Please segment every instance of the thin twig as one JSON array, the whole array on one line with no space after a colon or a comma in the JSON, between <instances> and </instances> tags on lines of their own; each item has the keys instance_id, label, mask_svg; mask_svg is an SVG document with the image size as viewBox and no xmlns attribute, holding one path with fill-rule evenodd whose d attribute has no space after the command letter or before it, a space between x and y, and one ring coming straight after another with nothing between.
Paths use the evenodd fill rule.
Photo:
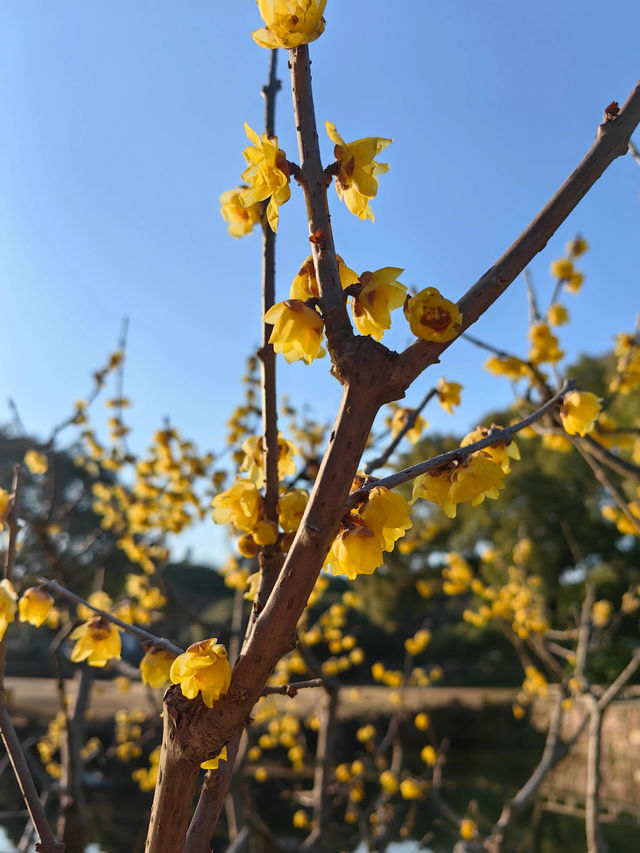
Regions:
<instances>
[{"instance_id":1,"label":"thin twig","mask_svg":"<svg viewBox=\"0 0 640 853\"><path fill-rule=\"evenodd\" d=\"M574 380L567 380L561 390L550 399L523 420L505 428L492 428L485 437L476 442L444 453L376 481L366 484L350 495L346 506L351 508L361 503L366 493L376 486L383 486L390 489L414 479L424 473L440 468L453 462L460 462L475 452L497 444L508 444L515 434L543 416L562 400L565 395L577 387Z\"/></svg>"},{"instance_id":2,"label":"thin twig","mask_svg":"<svg viewBox=\"0 0 640 853\"><path fill-rule=\"evenodd\" d=\"M414 427L418 417L422 411L430 401L437 393L437 388L435 387L430 389L416 408L410 410L406 420L402 428L381 455L367 463L364 467L365 474L372 474L374 470L383 466L388 460L407 433Z\"/></svg>"},{"instance_id":3,"label":"thin twig","mask_svg":"<svg viewBox=\"0 0 640 853\"><path fill-rule=\"evenodd\" d=\"M167 639L159 637L139 627L123 621L111 613L93 605L86 600L67 589L55 581L39 576L36 578L40 584L48 589L55 595L63 597L77 604L82 604L106 620L147 642L151 642L154 646L164 649L177 655L182 654L184 650L177 646Z\"/></svg>"},{"instance_id":4,"label":"thin twig","mask_svg":"<svg viewBox=\"0 0 640 853\"><path fill-rule=\"evenodd\" d=\"M324 679L320 678L311 679L277 686L267 685L262 692L262 696L269 695L286 695L292 698L296 696L298 691L302 689L321 687L325 686Z\"/></svg>"}]
</instances>

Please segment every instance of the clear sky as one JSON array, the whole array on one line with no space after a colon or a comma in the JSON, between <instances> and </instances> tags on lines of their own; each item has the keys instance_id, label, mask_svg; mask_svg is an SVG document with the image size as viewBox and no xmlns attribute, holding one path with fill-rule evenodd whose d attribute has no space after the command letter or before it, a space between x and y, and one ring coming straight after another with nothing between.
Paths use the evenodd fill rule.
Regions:
<instances>
[{"instance_id":1,"label":"clear sky","mask_svg":"<svg viewBox=\"0 0 640 853\"><path fill-rule=\"evenodd\" d=\"M245 358L259 343L260 235L230 239L218 211L219 193L237 184L243 167L244 120L261 132L268 53L249 38L261 23L253 0L91 0L4 0L0 5L0 244L3 302L0 320L4 353L0 422L10 419L5 397L13 396L28 430L43 436L88 389L88 375L114 347L122 315L131 319L126 391L134 400L132 446L141 448L166 414L202 447L219 448L229 410L242 397L238 382ZM640 6L637 1L530 0L406 0L327 0L325 35L311 47L318 122L332 120L347 141L372 134L395 139L382 158L391 166L373 203L376 223L358 221L331 195L337 249L358 272L387 265L404 267L403 283L420 289L433 284L454 301L497 259L578 163L591 144L606 104L624 100L640 75ZM617 160L530 268L545 304L551 292L548 264L578 230L593 247L579 263L587 278L581 295L564 297L574 322L561 335L567 354L606 351L616 331L632 328L639 309L640 167L629 157ZM510 400L509 384L481 372L484 355L459 341L407 399L411 405L442 375L464 383L463 405L456 420L435 408L427 414L434 428L468 430L490 406ZM524 354L527 316L523 281L519 280L474 329L478 336ZM331 417L340 394L324 360L309 367L281 365L279 385L299 403L309 399L322 419ZM294 199L281 210L278 244L278 298L284 298L308 247L302 202L294 185ZM297 157L285 54L281 51L279 69L283 82L276 119L280 144L292 160ZM408 327L399 314L386 343L397 349L409 343ZM321 132L322 151L329 163L333 146ZM208 546L200 533L197 548L203 556Z\"/></svg>"}]
</instances>

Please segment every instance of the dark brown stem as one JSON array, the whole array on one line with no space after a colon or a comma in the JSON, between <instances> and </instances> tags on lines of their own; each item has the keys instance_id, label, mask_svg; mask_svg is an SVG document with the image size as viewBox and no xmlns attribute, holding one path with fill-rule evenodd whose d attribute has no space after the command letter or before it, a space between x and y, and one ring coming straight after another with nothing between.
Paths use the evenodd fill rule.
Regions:
<instances>
[{"instance_id":1,"label":"dark brown stem","mask_svg":"<svg viewBox=\"0 0 640 853\"><path fill-rule=\"evenodd\" d=\"M606 853L607 848L603 841L598 820L600 783L601 779L600 770L602 713L594 697L588 696L590 708L589 717L587 763L587 772L585 802L585 824L587 847L587 853Z\"/></svg>"},{"instance_id":2,"label":"dark brown stem","mask_svg":"<svg viewBox=\"0 0 640 853\"><path fill-rule=\"evenodd\" d=\"M4 701L4 689L0 695L0 729L5 747L9 756L24 801L40 841L36 848L41 853L64 853L64 845L57 841L46 818L42 803L39 797L16 733Z\"/></svg>"},{"instance_id":3,"label":"dark brown stem","mask_svg":"<svg viewBox=\"0 0 640 853\"><path fill-rule=\"evenodd\" d=\"M242 730L238 730L227 745L227 761L221 761L217 770L207 771L196 809L190 823L182 853L210 853L210 843L217 821L222 810L234 767Z\"/></svg>"},{"instance_id":4,"label":"dark brown stem","mask_svg":"<svg viewBox=\"0 0 640 853\"><path fill-rule=\"evenodd\" d=\"M48 589L54 594L65 598L90 609L108 621L147 642L151 642L154 646L164 649L178 655L182 654L183 650L165 638L161 638L139 627L123 621L111 613L91 604L86 600L67 589L55 581L38 576L37 580L44 587Z\"/></svg>"},{"instance_id":5,"label":"dark brown stem","mask_svg":"<svg viewBox=\"0 0 640 853\"><path fill-rule=\"evenodd\" d=\"M327 177L322 166L313 101L308 45L302 45L290 51L291 83L301 171L301 183L305 196L310 236L318 235L319 239L312 241L312 255L321 297L321 302L329 350L332 358L334 374L344 382L341 365L342 347L353 335L340 282L327 198Z\"/></svg>"},{"instance_id":6,"label":"dark brown stem","mask_svg":"<svg viewBox=\"0 0 640 853\"><path fill-rule=\"evenodd\" d=\"M437 393L437 387L429 390L417 407L410 412L405 423L400 431L381 455L369 462L364 467L365 474L371 474L378 468L382 467L388 460L409 430L413 428L419 415L429 402Z\"/></svg>"}]
</instances>

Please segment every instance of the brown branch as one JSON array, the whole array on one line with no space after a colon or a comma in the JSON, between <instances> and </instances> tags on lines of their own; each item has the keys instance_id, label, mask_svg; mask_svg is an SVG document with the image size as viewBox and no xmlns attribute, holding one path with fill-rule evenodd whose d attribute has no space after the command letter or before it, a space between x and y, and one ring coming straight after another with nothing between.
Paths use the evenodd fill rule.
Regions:
<instances>
[{"instance_id":1,"label":"brown branch","mask_svg":"<svg viewBox=\"0 0 640 853\"><path fill-rule=\"evenodd\" d=\"M278 423L276 381L276 360L273 345L268 342L273 326L262 322L262 344L258 354L261 365L262 411L262 442L265 489L264 497L265 519L277 524L278 519L277 506L279 498L278 451ZM267 203L263 202L262 221L263 241L262 290L262 318L275 302L275 235L267 221L266 214ZM283 562L284 556L276 544L262 547L259 552L260 581L252 613L253 620L262 609L270 594ZM278 49L270 50L269 76L268 83L261 91L265 101L265 130L268 137L275 136L275 114L276 96L281 86L276 74Z\"/></svg>"},{"instance_id":2,"label":"brown branch","mask_svg":"<svg viewBox=\"0 0 640 853\"><path fill-rule=\"evenodd\" d=\"M585 435L581 441L588 453L602 464L624 477L640 482L640 466L634 464L614 454L603 446L590 435Z\"/></svg>"},{"instance_id":3,"label":"brown branch","mask_svg":"<svg viewBox=\"0 0 640 853\"><path fill-rule=\"evenodd\" d=\"M196 808L190 823L182 853L207 853L210 849L210 842L218 819L223 807L232 775L242 731L238 730L233 736L227 745L227 761L221 761L217 770L207 771Z\"/></svg>"},{"instance_id":4,"label":"brown branch","mask_svg":"<svg viewBox=\"0 0 640 853\"><path fill-rule=\"evenodd\" d=\"M542 758L527 781L504 807L502 812L490 835L486 841L486 849L494 853L502 853L506 848L508 834L517 815L524 810L534 797L539 789L542 783L552 768L566 752L566 748L563 743L560 736L563 714L562 702L564 697L560 690L551 719Z\"/></svg>"},{"instance_id":5,"label":"brown branch","mask_svg":"<svg viewBox=\"0 0 640 853\"><path fill-rule=\"evenodd\" d=\"M386 464L390 457L409 430L414 427L418 417L422 411L433 397L438 393L436 387L430 389L416 408L411 410L401 430L392 440L386 449L376 458L368 462L364 467L365 474L372 474L374 470Z\"/></svg>"},{"instance_id":6,"label":"brown branch","mask_svg":"<svg viewBox=\"0 0 640 853\"><path fill-rule=\"evenodd\" d=\"M486 436L478 441L463 447L456 448L376 481L366 484L349 496L347 506L351 508L361 503L366 493L376 486L383 486L390 489L414 479L420 475L447 465L454 461L460 462L479 450L498 444L508 444L516 433L542 417L563 399L564 395L575 389L576 385L574 380L567 380L559 392L523 420L505 428L492 428Z\"/></svg>"},{"instance_id":7,"label":"brown branch","mask_svg":"<svg viewBox=\"0 0 640 853\"><path fill-rule=\"evenodd\" d=\"M599 126L594 144L584 158L549 202L505 253L470 289L457 303L462 315L462 327L465 331L487 310L544 247L556 231L610 164L618 157L627 153L631 135L640 121L640 83L638 83L628 97L617 116ZM436 343L417 341L400 355L400 368L405 389L428 366L435 363L452 342Z\"/></svg>"},{"instance_id":8,"label":"brown branch","mask_svg":"<svg viewBox=\"0 0 640 853\"><path fill-rule=\"evenodd\" d=\"M640 521L632 513L624 497L608 477L601 463L588 452L586 446L578 436L571 436L572 442L592 470L596 478L609 494L627 519L640 535Z\"/></svg>"},{"instance_id":9,"label":"brown branch","mask_svg":"<svg viewBox=\"0 0 640 853\"><path fill-rule=\"evenodd\" d=\"M600 782L601 784L600 767L602 712L593 696L586 697L590 705L587 753L587 771L585 801L585 824L587 847L587 853L606 853L607 849L603 842L598 819Z\"/></svg>"},{"instance_id":10,"label":"brown branch","mask_svg":"<svg viewBox=\"0 0 640 853\"><path fill-rule=\"evenodd\" d=\"M182 654L184 650L165 638L161 638L135 625L125 622L109 612L93 605L81 597L67 589L55 581L39 576L36 578L40 584L48 589L54 594L83 605L110 622L143 640L177 655Z\"/></svg>"},{"instance_id":11,"label":"brown branch","mask_svg":"<svg viewBox=\"0 0 640 853\"><path fill-rule=\"evenodd\" d=\"M343 347L354 335L348 315L339 276L328 205L327 194L328 178L324 171L321 160L313 100L309 53L307 44L290 51L291 83L300 162L300 181L305 197L310 236L317 236L321 239L312 240L312 256L320 293L320 303L326 331L328 346L333 364L332 371L343 382Z\"/></svg>"},{"instance_id":12,"label":"brown branch","mask_svg":"<svg viewBox=\"0 0 640 853\"><path fill-rule=\"evenodd\" d=\"M316 678L277 686L266 686L262 692L262 696L271 695L286 695L294 699L300 689L304 689L320 687L324 687L325 683L323 678Z\"/></svg>"}]
</instances>

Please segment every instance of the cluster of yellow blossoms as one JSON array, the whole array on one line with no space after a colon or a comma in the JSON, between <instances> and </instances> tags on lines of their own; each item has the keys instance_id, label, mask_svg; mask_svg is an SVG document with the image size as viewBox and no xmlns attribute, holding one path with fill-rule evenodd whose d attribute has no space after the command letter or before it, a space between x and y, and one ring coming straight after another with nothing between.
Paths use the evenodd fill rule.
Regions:
<instances>
[{"instance_id":1,"label":"cluster of yellow blossoms","mask_svg":"<svg viewBox=\"0 0 640 853\"><path fill-rule=\"evenodd\" d=\"M504 486L504 477L510 470L509 458L518 459L519 453L516 444L512 442L507 445L499 444L474 452L460 461L456 461L421 475L414 480L412 503L421 498L440 505L447 516L452 519L456 516L458 504L470 501L473 507L479 504L486 498L497 499L500 491ZM477 428L463 439L460 446L465 447L483 438L489 431L485 428Z\"/></svg>"},{"instance_id":2,"label":"cluster of yellow blossoms","mask_svg":"<svg viewBox=\"0 0 640 853\"><path fill-rule=\"evenodd\" d=\"M637 334L627 333L620 333L616 338L615 354L617 359L616 372L610 384L610 392L627 395L640 386L640 342Z\"/></svg>"},{"instance_id":3,"label":"cluster of yellow blossoms","mask_svg":"<svg viewBox=\"0 0 640 853\"><path fill-rule=\"evenodd\" d=\"M367 499L343 519L341 530L334 540L326 560L325 567L333 574L346 574L349 579L353 579L359 574L370 574L384 562L383 552L393 550L394 544L412 524L407 501L400 495L381 486L374 486L367 494ZM362 481L359 477L354 484L355 490L362 485Z\"/></svg>"}]
</instances>

